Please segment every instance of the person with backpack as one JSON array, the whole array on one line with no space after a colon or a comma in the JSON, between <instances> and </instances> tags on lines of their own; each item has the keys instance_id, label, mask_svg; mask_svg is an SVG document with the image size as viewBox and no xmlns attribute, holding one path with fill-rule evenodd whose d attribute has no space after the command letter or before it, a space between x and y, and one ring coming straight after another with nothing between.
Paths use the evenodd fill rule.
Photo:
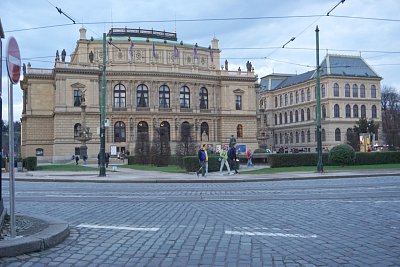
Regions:
<instances>
[{"instance_id":1,"label":"person with backpack","mask_svg":"<svg viewBox=\"0 0 400 267\"><path fill-rule=\"evenodd\" d=\"M226 148L222 148L220 152L221 163L220 164L220 175L222 175L222 171L224 166L225 165L228 171L228 175L230 175L231 174L230 167L228 163L228 161L227 148L225 147Z\"/></svg>"},{"instance_id":2,"label":"person with backpack","mask_svg":"<svg viewBox=\"0 0 400 267\"><path fill-rule=\"evenodd\" d=\"M200 167L196 172L196 176L199 177L200 170L202 172L202 176L204 176L205 169L206 157L206 153L201 145L200 148L198 152L198 158Z\"/></svg>"},{"instance_id":3,"label":"person with backpack","mask_svg":"<svg viewBox=\"0 0 400 267\"><path fill-rule=\"evenodd\" d=\"M253 153L252 153L251 149L248 149L246 152L247 163L247 167L252 166L253 166L253 162L252 161L253 157Z\"/></svg>"},{"instance_id":4,"label":"person with backpack","mask_svg":"<svg viewBox=\"0 0 400 267\"><path fill-rule=\"evenodd\" d=\"M237 174L239 173L236 166L237 157L236 152L236 145L233 145L228 151L228 160L230 167L230 169L235 171L235 174Z\"/></svg>"}]
</instances>

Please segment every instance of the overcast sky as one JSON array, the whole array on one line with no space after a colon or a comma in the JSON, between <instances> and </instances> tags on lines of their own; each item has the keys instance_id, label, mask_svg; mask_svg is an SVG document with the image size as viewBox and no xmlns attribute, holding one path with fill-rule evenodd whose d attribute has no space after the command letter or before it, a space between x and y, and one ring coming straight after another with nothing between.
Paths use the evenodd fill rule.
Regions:
<instances>
[{"instance_id":1,"label":"overcast sky","mask_svg":"<svg viewBox=\"0 0 400 267\"><path fill-rule=\"evenodd\" d=\"M205 0L201 1L165 0L105 0L99 1L87 0L83 1L71 0L0 0L1 21L6 37L3 41L3 58L5 53L8 37L14 36L19 44L23 64L30 62L33 68L53 68L56 50L66 49L68 62L79 37L79 28L83 25L87 30L87 37L101 38L103 32L107 32L112 26L161 30L177 32L178 40L187 43L196 43L200 46L209 47L214 36L218 39L221 52L221 62L228 58L230 70L235 70L240 66L242 70L246 69L246 61L251 61L259 78L272 73L301 73L314 69L316 65L315 48L315 29L318 24L320 31L320 62L325 57L326 53L362 56L366 61L382 78L382 86L393 86L400 90L400 0L347 0L339 5L331 12L329 17L325 15L341 1L337 0L288 0L284 1L262 0L239 1L235 0ZM3 106L3 119L8 121L8 98L7 71L3 60L2 76ZM19 85L14 85L14 121L20 119L22 108L22 94ZM56 7L60 9L75 21L75 25L68 18L57 11ZM287 43L293 36L295 40Z\"/></svg>"}]
</instances>

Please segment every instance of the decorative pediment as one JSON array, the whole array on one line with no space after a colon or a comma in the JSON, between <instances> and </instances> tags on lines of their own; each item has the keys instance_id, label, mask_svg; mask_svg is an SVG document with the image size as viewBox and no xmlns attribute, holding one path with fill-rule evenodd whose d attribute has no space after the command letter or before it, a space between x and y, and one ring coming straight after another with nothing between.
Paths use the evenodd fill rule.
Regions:
<instances>
[{"instance_id":1,"label":"decorative pediment","mask_svg":"<svg viewBox=\"0 0 400 267\"><path fill-rule=\"evenodd\" d=\"M85 85L78 82L73 84L70 86L73 88L85 88L86 86Z\"/></svg>"},{"instance_id":2,"label":"decorative pediment","mask_svg":"<svg viewBox=\"0 0 400 267\"><path fill-rule=\"evenodd\" d=\"M246 92L244 90L240 89L235 89L233 92L236 94L243 94Z\"/></svg>"}]
</instances>

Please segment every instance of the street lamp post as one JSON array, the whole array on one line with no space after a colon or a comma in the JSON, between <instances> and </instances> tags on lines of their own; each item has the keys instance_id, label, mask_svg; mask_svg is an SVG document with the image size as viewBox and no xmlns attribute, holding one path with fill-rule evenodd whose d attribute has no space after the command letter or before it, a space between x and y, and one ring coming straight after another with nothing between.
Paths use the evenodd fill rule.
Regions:
<instances>
[{"instance_id":1,"label":"street lamp post","mask_svg":"<svg viewBox=\"0 0 400 267\"><path fill-rule=\"evenodd\" d=\"M317 25L315 32L316 32L316 63L317 67L316 74L316 108L317 130L317 152L318 156L317 171L321 173L323 172L322 151L322 140L321 136L322 132L321 127L321 107L320 86L320 74L319 53L319 29Z\"/></svg>"},{"instance_id":2,"label":"street lamp post","mask_svg":"<svg viewBox=\"0 0 400 267\"><path fill-rule=\"evenodd\" d=\"M105 160L105 133L106 103L106 50L106 33L103 33L103 49L102 53L103 57L102 76L101 99L100 113L100 171L99 176L101 177L105 177L106 175Z\"/></svg>"}]
</instances>

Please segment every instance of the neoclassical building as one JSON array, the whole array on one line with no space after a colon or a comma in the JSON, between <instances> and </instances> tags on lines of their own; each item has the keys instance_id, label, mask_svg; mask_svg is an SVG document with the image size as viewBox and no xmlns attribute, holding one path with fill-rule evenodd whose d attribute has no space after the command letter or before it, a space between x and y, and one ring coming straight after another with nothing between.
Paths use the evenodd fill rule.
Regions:
<instances>
[{"instance_id":1,"label":"neoclassical building","mask_svg":"<svg viewBox=\"0 0 400 267\"><path fill-rule=\"evenodd\" d=\"M352 129L360 117L371 119L381 125L381 91L380 82L382 78L360 57L328 54L321 64L320 82L321 98L322 145L326 151L333 146L347 141L347 131ZM260 102L261 118L260 136L264 138L267 146L274 150L316 152L316 71L314 70L299 75L273 74L265 76L261 80L258 98ZM374 134L373 144L379 143L379 131Z\"/></svg>"},{"instance_id":2,"label":"neoclassical building","mask_svg":"<svg viewBox=\"0 0 400 267\"><path fill-rule=\"evenodd\" d=\"M257 139L256 94L257 77L254 73L254 68L247 66L246 70L230 71L227 61L221 65L220 52L217 38L212 39L210 46L202 46L178 42L175 33L138 29L114 28L109 31L107 39L106 86L106 151L114 154L125 151L134 152L137 133L147 132L151 141L155 127L164 127L168 130L172 151L180 137L181 124L188 123L192 125L192 136L199 143L209 144L214 146L227 144L232 133L237 139L237 143L242 143L253 149L258 147ZM100 105L101 101L103 41L86 37L86 30L81 27L79 39L68 63L64 49L60 56L57 50L54 68L47 69L34 68L28 63L21 86L23 93L23 102L21 144L22 157L38 156L38 162L62 162L70 159L72 154L79 154L82 134L91 134L91 139L86 142L89 158L96 159L101 144L98 132L100 125ZM82 116L83 104L85 111Z\"/></svg>"}]
</instances>

